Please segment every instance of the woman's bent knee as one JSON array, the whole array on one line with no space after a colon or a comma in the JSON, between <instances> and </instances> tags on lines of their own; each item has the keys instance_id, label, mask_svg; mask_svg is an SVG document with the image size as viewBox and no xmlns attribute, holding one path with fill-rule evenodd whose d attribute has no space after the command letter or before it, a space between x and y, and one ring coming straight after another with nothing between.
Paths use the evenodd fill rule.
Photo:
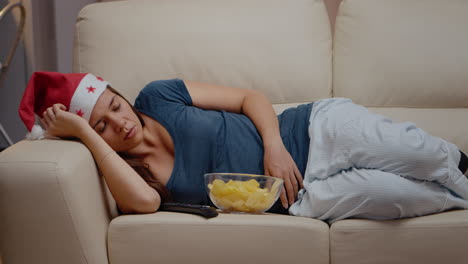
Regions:
<instances>
[{"instance_id":1,"label":"woman's bent knee","mask_svg":"<svg viewBox=\"0 0 468 264\"><path fill-rule=\"evenodd\" d=\"M353 170L344 171L325 180L315 182L314 189L309 191L309 198L310 205L313 210L314 217L321 219L340 219L352 217L359 217L371 219L392 219L417 216L440 212L444 207L447 200L447 191L444 187L432 182L426 182L408 179L393 174L375 170L365 170L351 169Z\"/></svg>"}]
</instances>

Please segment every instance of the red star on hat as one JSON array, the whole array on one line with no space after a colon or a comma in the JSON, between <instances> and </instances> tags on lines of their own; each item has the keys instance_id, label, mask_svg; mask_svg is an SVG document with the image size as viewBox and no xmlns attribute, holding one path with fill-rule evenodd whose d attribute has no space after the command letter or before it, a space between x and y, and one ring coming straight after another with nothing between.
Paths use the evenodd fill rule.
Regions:
<instances>
[{"instance_id":1,"label":"red star on hat","mask_svg":"<svg viewBox=\"0 0 468 264\"><path fill-rule=\"evenodd\" d=\"M88 93L94 93L96 89L97 88L95 88L91 86L90 86L86 88L88 91Z\"/></svg>"},{"instance_id":2,"label":"red star on hat","mask_svg":"<svg viewBox=\"0 0 468 264\"><path fill-rule=\"evenodd\" d=\"M81 117L83 117L84 113L81 109L80 109L76 111L76 114Z\"/></svg>"}]
</instances>

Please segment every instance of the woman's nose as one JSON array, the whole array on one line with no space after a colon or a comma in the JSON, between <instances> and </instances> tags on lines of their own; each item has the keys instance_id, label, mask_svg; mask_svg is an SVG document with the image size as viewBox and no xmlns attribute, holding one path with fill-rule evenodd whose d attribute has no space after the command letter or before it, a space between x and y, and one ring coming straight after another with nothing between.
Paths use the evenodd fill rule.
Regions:
<instances>
[{"instance_id":1,"label":"woman's nose","mask_svg":"<svg viewBox=\"0 0 468 264\"><path fill-rule=\"evenodd\" d=\"M109 117L109 121L112 122L114 129L117 132L121 132L121 131L126 129L126 121L118 116L111 116L113 117Z\"/></svg>"},{"instance_id":2,"label":"woman's nose","mask_svg":"<svg viewBox=\"0 0 468 264\"><path fill-rule=\"evenodd\" d=\"M118 132L124 131L122 132L129 132L127 131L128 129L126 126L126 121L124 120L119 120L117 123L117 128Z\"/></svg>"}]
</instances>

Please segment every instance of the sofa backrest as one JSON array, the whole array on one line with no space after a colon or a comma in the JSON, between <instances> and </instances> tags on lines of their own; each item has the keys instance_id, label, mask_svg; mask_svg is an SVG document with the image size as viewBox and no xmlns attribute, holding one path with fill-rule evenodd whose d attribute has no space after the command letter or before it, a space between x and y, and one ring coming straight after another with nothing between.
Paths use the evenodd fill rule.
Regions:
<instances>
[{"instance_id":1,"label":"sofa backrest","mask_svg":"<svg viewBox=\"0 0 468 264\"><path fill-rule=\"evenodd\" d=\"M341 3L335 23L333 66L333 96L352 98L355 102L369 106L431 107L448 108L468 107L468 35L466 27L468 23L468 0L419 0L415 1L401 0L346 0Z\"/></svg>"},{"instance_id":2,"label":"sofa backrest","mask_svg":"<svg viewBox=\"0 0 468 264\"><path fill-rule=\"evenodd\" d=\"M158 79L178 78L239 87L257 89L266 93L273 103L285 106L330 97L331 93L332 48L330 25L326 8L322 0L200 0L196 1L184 0L142 0L100 3L89 5L80 12L76 26L74 65L74 72L91 72L103 77L132 101L143 86L149 82Z\"/></svg>"}]
</instances>

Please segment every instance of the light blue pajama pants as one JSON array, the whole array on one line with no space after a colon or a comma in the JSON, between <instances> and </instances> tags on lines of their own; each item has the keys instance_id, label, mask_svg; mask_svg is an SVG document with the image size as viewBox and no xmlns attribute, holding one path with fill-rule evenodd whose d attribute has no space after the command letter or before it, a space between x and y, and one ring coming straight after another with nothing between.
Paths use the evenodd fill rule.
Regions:
<instances>
[{"instance_id":1,"label":"light blue pajama pants","mask_svg":"<svg viewBox=\"0 0 468 264\"><path fill-rule=\"evenodd\" d=\"M312 109L309 128L310 142L308 161L304 177L304 189L300 190L297 201L290 207L289 214L310 217L326 221L330 223L346 218L393 219L426 215L456 208L468 208L468 180L458 168L461 154L455 145L440 138L432 136L409 122L396 123L381 115L371 113L364 107L354 104L350 99L332 98L315 102Z\"/></svg>"}]
</instances>

